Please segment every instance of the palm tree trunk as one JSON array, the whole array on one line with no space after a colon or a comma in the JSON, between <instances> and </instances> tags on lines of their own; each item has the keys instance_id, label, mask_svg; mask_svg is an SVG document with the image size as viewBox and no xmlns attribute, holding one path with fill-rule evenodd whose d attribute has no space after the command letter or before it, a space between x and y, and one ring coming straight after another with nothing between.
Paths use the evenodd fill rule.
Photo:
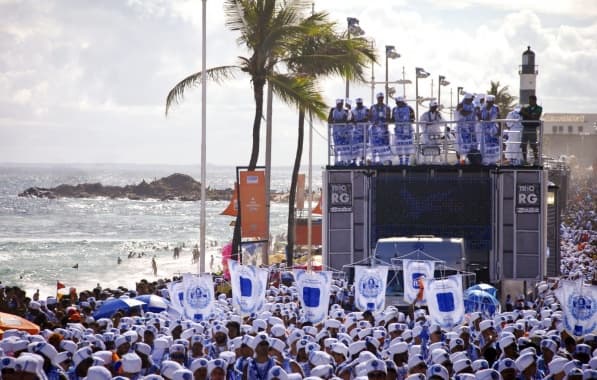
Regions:
<instances>
[{"instance_id":1,"label":"palm tree trunk","mask_svg":"<svg viewBox=\"0 0 597 380\"><path fill-rule=\"evenodd\" d=\"M263 97L265 80L257 79L253 79L253 85L255 104L255 116L253 125L252 148L251 155L248 167L248 170L252 171L256 168L259 154L260 144L260 131L261 121L263 114ZM232 246L232 259L237 260L240 252L241 234L240 215L241 213L240 206L238 211L233 235Z\"/></svg>"},{"instance_id":2,"label":"palm tree trunk","mask_svg":"<svg viewBox=\"0 0 597 380\"><path fill-rule=\"evenodd\" d=\"M304 131L305 111L301 108L299 111L298 136L297 141L297 147L293 169L292 174L291 185L289 194L287 242L286 256L287 264L289 267L293 265L293 259L295 236L295 202L299 170L300 168L303 149L304 135Z\"/></svg>"}]
</instances>

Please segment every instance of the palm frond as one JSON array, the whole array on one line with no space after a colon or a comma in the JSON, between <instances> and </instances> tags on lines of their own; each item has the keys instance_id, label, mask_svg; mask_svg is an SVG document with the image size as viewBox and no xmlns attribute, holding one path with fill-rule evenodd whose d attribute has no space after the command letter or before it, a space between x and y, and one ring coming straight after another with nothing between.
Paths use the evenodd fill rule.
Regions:
<instances>
[{"instance_id":1,"label":"palm frond","mask_svg":"<svg viewBox=\"0 0 597 380\"><path fill-rule=\"evenodd\" d=\"M321 93L317 87L315 81L308 77L274 73L267 78L271 82L274 93L284 102L304 110L308 113L323 120L327 118L327 106L323 100Z\"/></svg>"},{"instance_id":2,"label":"palm frond","mask_svg":"<svg viewBox=\"0 0 597 380\"><path fill-rule=\"evenodd\" d=\"M175 85L169 92L167 96L165 114L168 115L169 110L173 105L179 103L184 98L184 94L186 90L201 84L201 71L188 76ZM240 66L221 66L219 67L211 68L206 71L207 79L219 83L228 78L234 78L241 68Z\"/></svg>"}]
</instances>

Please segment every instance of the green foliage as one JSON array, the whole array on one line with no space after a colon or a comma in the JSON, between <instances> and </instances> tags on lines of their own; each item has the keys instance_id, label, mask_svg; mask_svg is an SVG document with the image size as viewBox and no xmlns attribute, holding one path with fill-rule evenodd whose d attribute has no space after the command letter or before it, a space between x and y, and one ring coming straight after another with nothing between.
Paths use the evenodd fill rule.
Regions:
<instances>
[{"instance_id":1,"label":"green foliage","mask_svg":"<svg viewBox=\"0 0 597 380\"><path fill-rule=\"evenodd\" d=\"M518 98L514 96L509 93L509 86L504 86L500 88L500 81L490 81L490 88L488 94L495 95L495 105L499 106L500 112L500 118L505 118L507 114L513 110L516 107Z\"/></svg>"}]
</instances>

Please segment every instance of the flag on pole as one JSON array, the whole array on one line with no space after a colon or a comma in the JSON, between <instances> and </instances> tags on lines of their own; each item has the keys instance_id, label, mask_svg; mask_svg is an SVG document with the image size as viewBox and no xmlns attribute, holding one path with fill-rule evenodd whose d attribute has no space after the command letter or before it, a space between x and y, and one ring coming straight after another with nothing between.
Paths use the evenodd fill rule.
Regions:
<instances>
[{"instance_id":1,"label":"flag on pole","mask_svg":"<svg viewBox=\"0 0 597 380\"><path fill-rule=\"evenodd\" d=\"M262 269L255 266L240 265L236 260L228 260L231 277L232 295L232 304L235 310L243 315L260 312L265 305L266 295L268 274L267 270Z\"/></svg>"},{"instance_id":2,"label":"flag on pole","mask_svg":"<svg viewBox=\"0 0 597 380\"><path fill-rule=\"evenodd\" d=\"M328 271L308 272L302 269L294 270L299 298L304 311L306 320L315 324L320 322L326 318L328 310L330 297L330 291L332 279L332 272Z\"/></svg>"},{"instance_id":3,"label":"flag on pole","mask_svg":"<svg viewBox=\"0 0 597 380\"><path fill-rule=\"evenodd\" d=\"M453 275L443 279L426 279L424 283L426 294L427 304L432 323L436 324L443 328L450 329L464 320L464 306L462 282L462 275Z\"/></svg>"},{"instance_id":4,"label":"flag on pole","mask_svg":"<svg viewBox=\"0 0 597 380\"><path fill-rule=\"evenodd\" d=\"M560 287L555 290L555 294L561 304L564 315L563 321L564 327L572 336L578 337L597 332L597 285L585 286L582 279L574 281L566 280L560 280Z\"/></svg>"},{"instance_id":5,"label":"flag on pole","mask_svg":"<svg viewBox=\"0 0 597 380\"><path fill-rule=\"evenodd\" d=\"M355 266L355 278L354 282L355 294L355 304L358 309L363 311L369 310L375 312L383 310L385 307L385 293L387 282L388 266L376 266L372 267L366 266Z\"/></svg>"},{"instance_id":6,"label":"flag on pole","mask_svg":"<svg viewBox=\"0 0 597 380\"><path fill-rule=\"evenodd\" d=\"M182 281L178 281L174 282L168 282L167 287L169 294L171 303L171 307L181 315L184 315L184 287Z\"/></svg>"},{"instance_id":7,"label":"flag on pole","mask_svg":"<svg viewBox=\"0 0 597 380\"><path fill-rule=\"evenodd\" d=\"M184 274L182 282L184 290L184 310L186 317L196 322L206 319L212 312L215 300L214 295L214 286L211 274L203 274L199 275L191 274Z\"/></svg>"},{"instance_id":8,"label":"flag on pole","mask_svg":"<svg viewBox=\"0 0 597 380\"><path fill-rule=\"evenodd\" d=\"M421 287L422 282L421 279L430 279L434 277L435 266L435 262L430 260L411 260L403 259L403 266L404 299L408 304L410 304L417 300L424 304L426 303L425 295ZM422 299L418 299L421 295L422 292Z\"/></svg>"}]
</instances>

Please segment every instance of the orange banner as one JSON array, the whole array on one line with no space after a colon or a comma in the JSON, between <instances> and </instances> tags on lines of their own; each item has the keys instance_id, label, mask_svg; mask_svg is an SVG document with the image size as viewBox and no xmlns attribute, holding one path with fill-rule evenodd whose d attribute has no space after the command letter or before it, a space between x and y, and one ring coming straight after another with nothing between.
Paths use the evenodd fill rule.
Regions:
<instances>
[{"instance_id":1,"label":"orange banner","mask_svg":"<svg viewBox=\"0 0 597 380\"><path fill-rule=\"evenodd\" d=\"M220 215L237 216L238 208L238 185L235 181L234 188L234 190L230 202L224 211L221 212Z\"/></svg>"},{"instance_id":2,"label":"orange banner","mask_svg":"<svg viewBox=\"0 0 597 380\"><path fill-rule=\"evenodd\" d=\"M266 228L267 219L266 200L265 171L241 171L239 187L241 215L241 238L254 238L267 240L269 237Z\"/></svg>"},{"instance_id":3,"label":"orange banner","mask_svg":"<svg viewBox=\"0 0 597 380\"><path fill-rule=\"evenodd\" d=\"M305 174L299 174L297 179L296 198L296 209L301 210L305 209Z\"/></svg>"}]
</instances>

